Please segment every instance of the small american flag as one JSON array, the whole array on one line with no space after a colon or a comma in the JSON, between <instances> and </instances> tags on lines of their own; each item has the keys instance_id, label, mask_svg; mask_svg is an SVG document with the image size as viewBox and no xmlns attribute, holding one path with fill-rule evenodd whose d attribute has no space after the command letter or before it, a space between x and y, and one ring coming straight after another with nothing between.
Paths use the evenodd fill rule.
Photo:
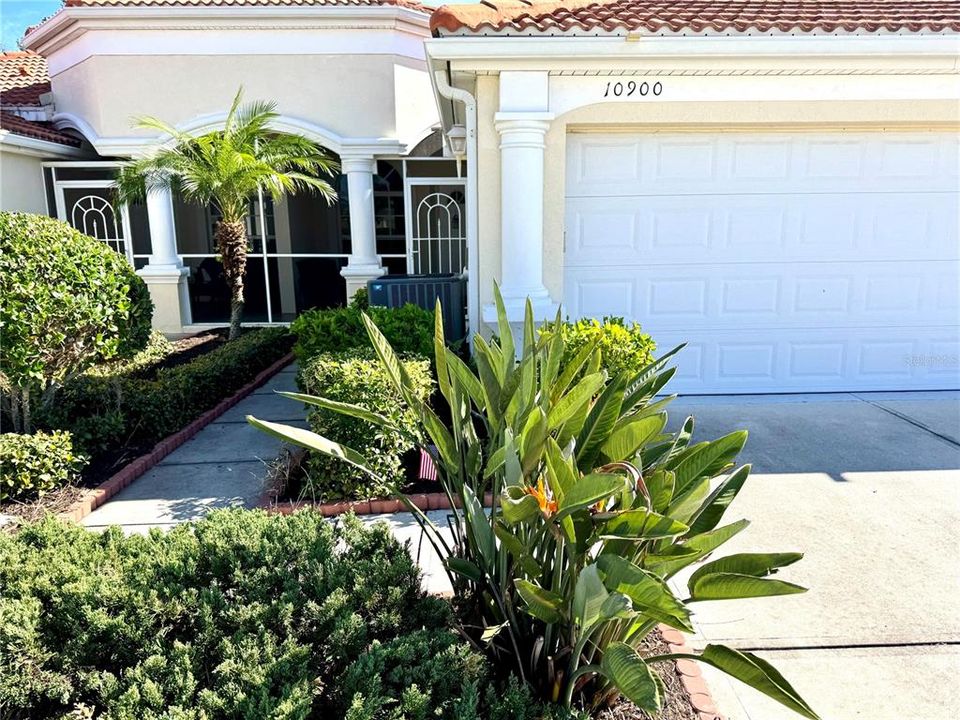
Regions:
<instances>
[{"instance_id":1,"label":"small american flag","mask_svg":"<svg viewBox=\"0 0 960 720\"><path fill-rule=\"evenodd\" d=\"M432 456L426 449L420 449L420 462L419 466L418 479L434 481L438 480L438 472ZM435 448L431 446L430 450L435 452Z\"/></svg>"}]
</instances>

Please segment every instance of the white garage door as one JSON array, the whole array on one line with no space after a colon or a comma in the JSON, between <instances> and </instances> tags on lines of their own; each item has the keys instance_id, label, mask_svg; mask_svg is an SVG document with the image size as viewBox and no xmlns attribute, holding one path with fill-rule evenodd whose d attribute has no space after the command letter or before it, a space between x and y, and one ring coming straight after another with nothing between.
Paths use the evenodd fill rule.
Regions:
<instances>
[{"instance_id":1,"label":"white garage door","mask_svg":"<svg viewBox=\"0 0 960 720\"><path fill-rule=\"evenodd\" d=\"M958 306L960 267L958 232L958 138L952 133L799 133L571 134L568 138L564 298L566 311L573 317L619 315L641 322L663 349L688 341L673 386L676 391L714 393L957 388L958 384Z\"/></svg>"}]
</instances>

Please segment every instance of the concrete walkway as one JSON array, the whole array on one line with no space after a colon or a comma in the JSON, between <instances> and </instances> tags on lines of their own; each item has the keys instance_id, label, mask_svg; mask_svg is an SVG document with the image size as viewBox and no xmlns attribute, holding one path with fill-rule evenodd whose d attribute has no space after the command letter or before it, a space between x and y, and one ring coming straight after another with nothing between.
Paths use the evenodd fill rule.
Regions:
<instances>
[{"instance_id":1,"label":"concrete walkway","mask_svg":"<svg viewBox=\"0 0 960 720\"><path fill-rule=\"evenodd\" d=\"M755 652L772 662L826 720L945 720L956 717L960 663L960 565L960 393L871 393L810 396L681 398L672 405L671 425L676 428L687 413L699 421L694 437L711 438L742 427L751 432L742 460L754 463L754 473L723 519L726 523L745 516L753 524L719 552L804 551L804 560L782 571L781 577L810 588L806 594L775 598L698 604L695 618L698 634L693 645L718 642ZM731 720L786 720L797 716L724 675L704 670L722 712Z\"/></svg>"},{"instance_id":2,"label":"concrete walkway","mask_svg":"<svg viewBox=\"0 0 960 720\"><path fill-rule=\"evenodd\" d=\"M306 427L303 405L275 394L277 390L295 390L295 364L286 368L264 385L224 414L105 504L86 517L81 524L91 528L119 525L128 533L143 532L152 527L168 527L186 521L198 519L214 508L233 506L253 507L262 497L268 464L277 457L282 443L246 423L245 416L251 414L263 419Z\"/></svg>"}]
</instances>

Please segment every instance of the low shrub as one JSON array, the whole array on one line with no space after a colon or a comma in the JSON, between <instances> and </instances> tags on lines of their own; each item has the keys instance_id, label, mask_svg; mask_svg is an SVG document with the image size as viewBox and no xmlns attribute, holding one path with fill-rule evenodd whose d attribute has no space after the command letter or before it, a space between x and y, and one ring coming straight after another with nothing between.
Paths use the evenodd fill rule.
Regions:
<instances>
[{"instance_id":1,"label":"low shrub","mask_svg":"<svg viewBox=\"0 0 960 720\"><path fill-rule=\"evenodd\" d=\"M341 701L341 676L358 688L367 687L351 664L362 658L362 667L382 666L392 671L381 686L392 706L417 693L412 684L431 688L444 703L455 689L436 688L394 666L406 647L418 647L425 636L445 638L427 643L433 647L446 642L450 613L445 601L423 595L418 568L384 525L366 527L352 517L335 526L309 511L283 517L256 511L226 510L164 533L124 537L117 527L98 534L51 520L26 526L15 536L0 536L0 692L0 706L6 719L60 718L85 706L96 708L97 717L132 719L176 718L184 720L333 717ZM459 662L458 668L479 678L479 658L450 644L443 657ZM416 633L408 644L394 640L409 631ZM434 680L449 678L433 665ZM428 700L431 717L437 717L435 700Z\"/></svg>"},{"instance_id":2,"label":"low shrub","mask_svg":"<svg viewBox=\"0 0 960 720\"><path fill-rule=\"evenodd\" d=\"M149 371L175 351L175 345L159 330L153 330L150 335L146 346L131 358L102 363L95 365L86 371L86 375L102 377L111 377L140 375Z\"/></svg>"},{"instance_id":3,"label":"low shrub","mask_svg":"<svg viewBox=\"0 0 960 720\"><path fill-rule=\"evenodd\" d=\"M249 331L237 339L179 366L161 369L152 374L144 373L148 359L84 374L63 387L54 406L37 419L42 427L69 430L79 450L94 456L124 447L153 443L180 429L251 380L260 372L287 353L293 340L285 328L263 328ZM151 353L162 355L163 345L158 340Z\"/></svg>"},{"instance_id":4,"label":"low shrub","mask_svg":"<svg viewBox=\"0 0 960 720\"><path fill-rule=\"evenodd\" d=\"M355 350L339 354L321 354L302 367L298 376L298 384L303 392L333 400L357 405L388 418L392 426L416 436L418 425L417 420L399 398L388 376L371 351ZM403 484L402 456L415 444L398 432L373 425L363 420L312 405L307 418L312 430L333 440L361 451L381 476L391 483ZM313 453L307 459L305 484L301 494L322 501L365 498L390 494L386 483L373 484L369 476L353 467L323 454ZM429 360L421 359L408 359L403 361L418 400L426 401L433 389Z\"/></svg>"},{"instance_id":5,"label":"low shrub","mask_svg":"<svg viewBox=\"0 0 960 720\"><path fill-rule=\"evenodd\" d=\"M0 501L19 499L41 495L49 491L76 481L85 462L84 458L74 453L71 433L59 431L51 433L38 432L30 435L13 433L0 434Z\"/></svg>"},{"instance_id":6,"label":"low shrub","mask_svg":"<svg viewBox=\"0 0 960 720\"><path fill-rule=\"evenodd\" d=\"M33 412L40 406L50 407L58 387L97 362L132 356L147 344L153 307L146 287L125 258L100 241L80 233L66 223L46 217L21 213L0 212L0 351L0 361L11 398L8 411L16 431L31 432Z\"/></svg>"},{"instance_id":7,"label":"low shrub","mask_svg":"<svg viewBox=\"0 0 960 720\"><path fill-rule=\"evenodd\" d=\"M297 339L294 351L299 361L303 362L323 353L336 352L358 348L370 349L370 344L362 320L362 313L366 312L389 340L397 352L414 354L426 357L433 357L434 318L431 312L410 303L397 309L374 306L367 307L367 297L365 292L356 294L349 307L341 308L312 310L299 315L290 326Z\"/></svg>"},{"instance_id":8,"label":"low shrub","mask_svg":"<svg viewBox=\"0 0 960 720\"><path fill-rule=\"evenodd\" d=\"M574 322L563 321L559 324L559 331L564 341L565 350L563 361L568 362L574 359L582 347L597 341L601 359L601 367L605 369L610 377L615 377L625 371L632 374L636 374L653 361L657 345L648 333L643 332L640 323L626 323L623 317L611 317L601 319L582 319ZM541 337L548 337L558 330L556 323L547 323L540 328Z\"/></svg>"}]
</instances>

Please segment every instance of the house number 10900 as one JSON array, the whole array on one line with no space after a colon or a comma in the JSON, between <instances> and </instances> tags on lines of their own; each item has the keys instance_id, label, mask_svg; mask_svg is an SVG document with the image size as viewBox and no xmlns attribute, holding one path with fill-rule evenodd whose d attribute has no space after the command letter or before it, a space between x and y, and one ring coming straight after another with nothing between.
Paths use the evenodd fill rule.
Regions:
<instances>
[{"instance_id":1,"label":"house number 10900","mask_svg":"<svg viewBox=\"0 0 960 720\"><path fill-rule=\"evenodd\" d=\"M658 81L651 84L645 81L638 83L632 80L625 82L616 82L610 81L606 84L606 88L603 97L629 97L636 95L643 97L650 95L656 96L660 96L663 89L662 84Z\"/></svg>"}]
</instances>

